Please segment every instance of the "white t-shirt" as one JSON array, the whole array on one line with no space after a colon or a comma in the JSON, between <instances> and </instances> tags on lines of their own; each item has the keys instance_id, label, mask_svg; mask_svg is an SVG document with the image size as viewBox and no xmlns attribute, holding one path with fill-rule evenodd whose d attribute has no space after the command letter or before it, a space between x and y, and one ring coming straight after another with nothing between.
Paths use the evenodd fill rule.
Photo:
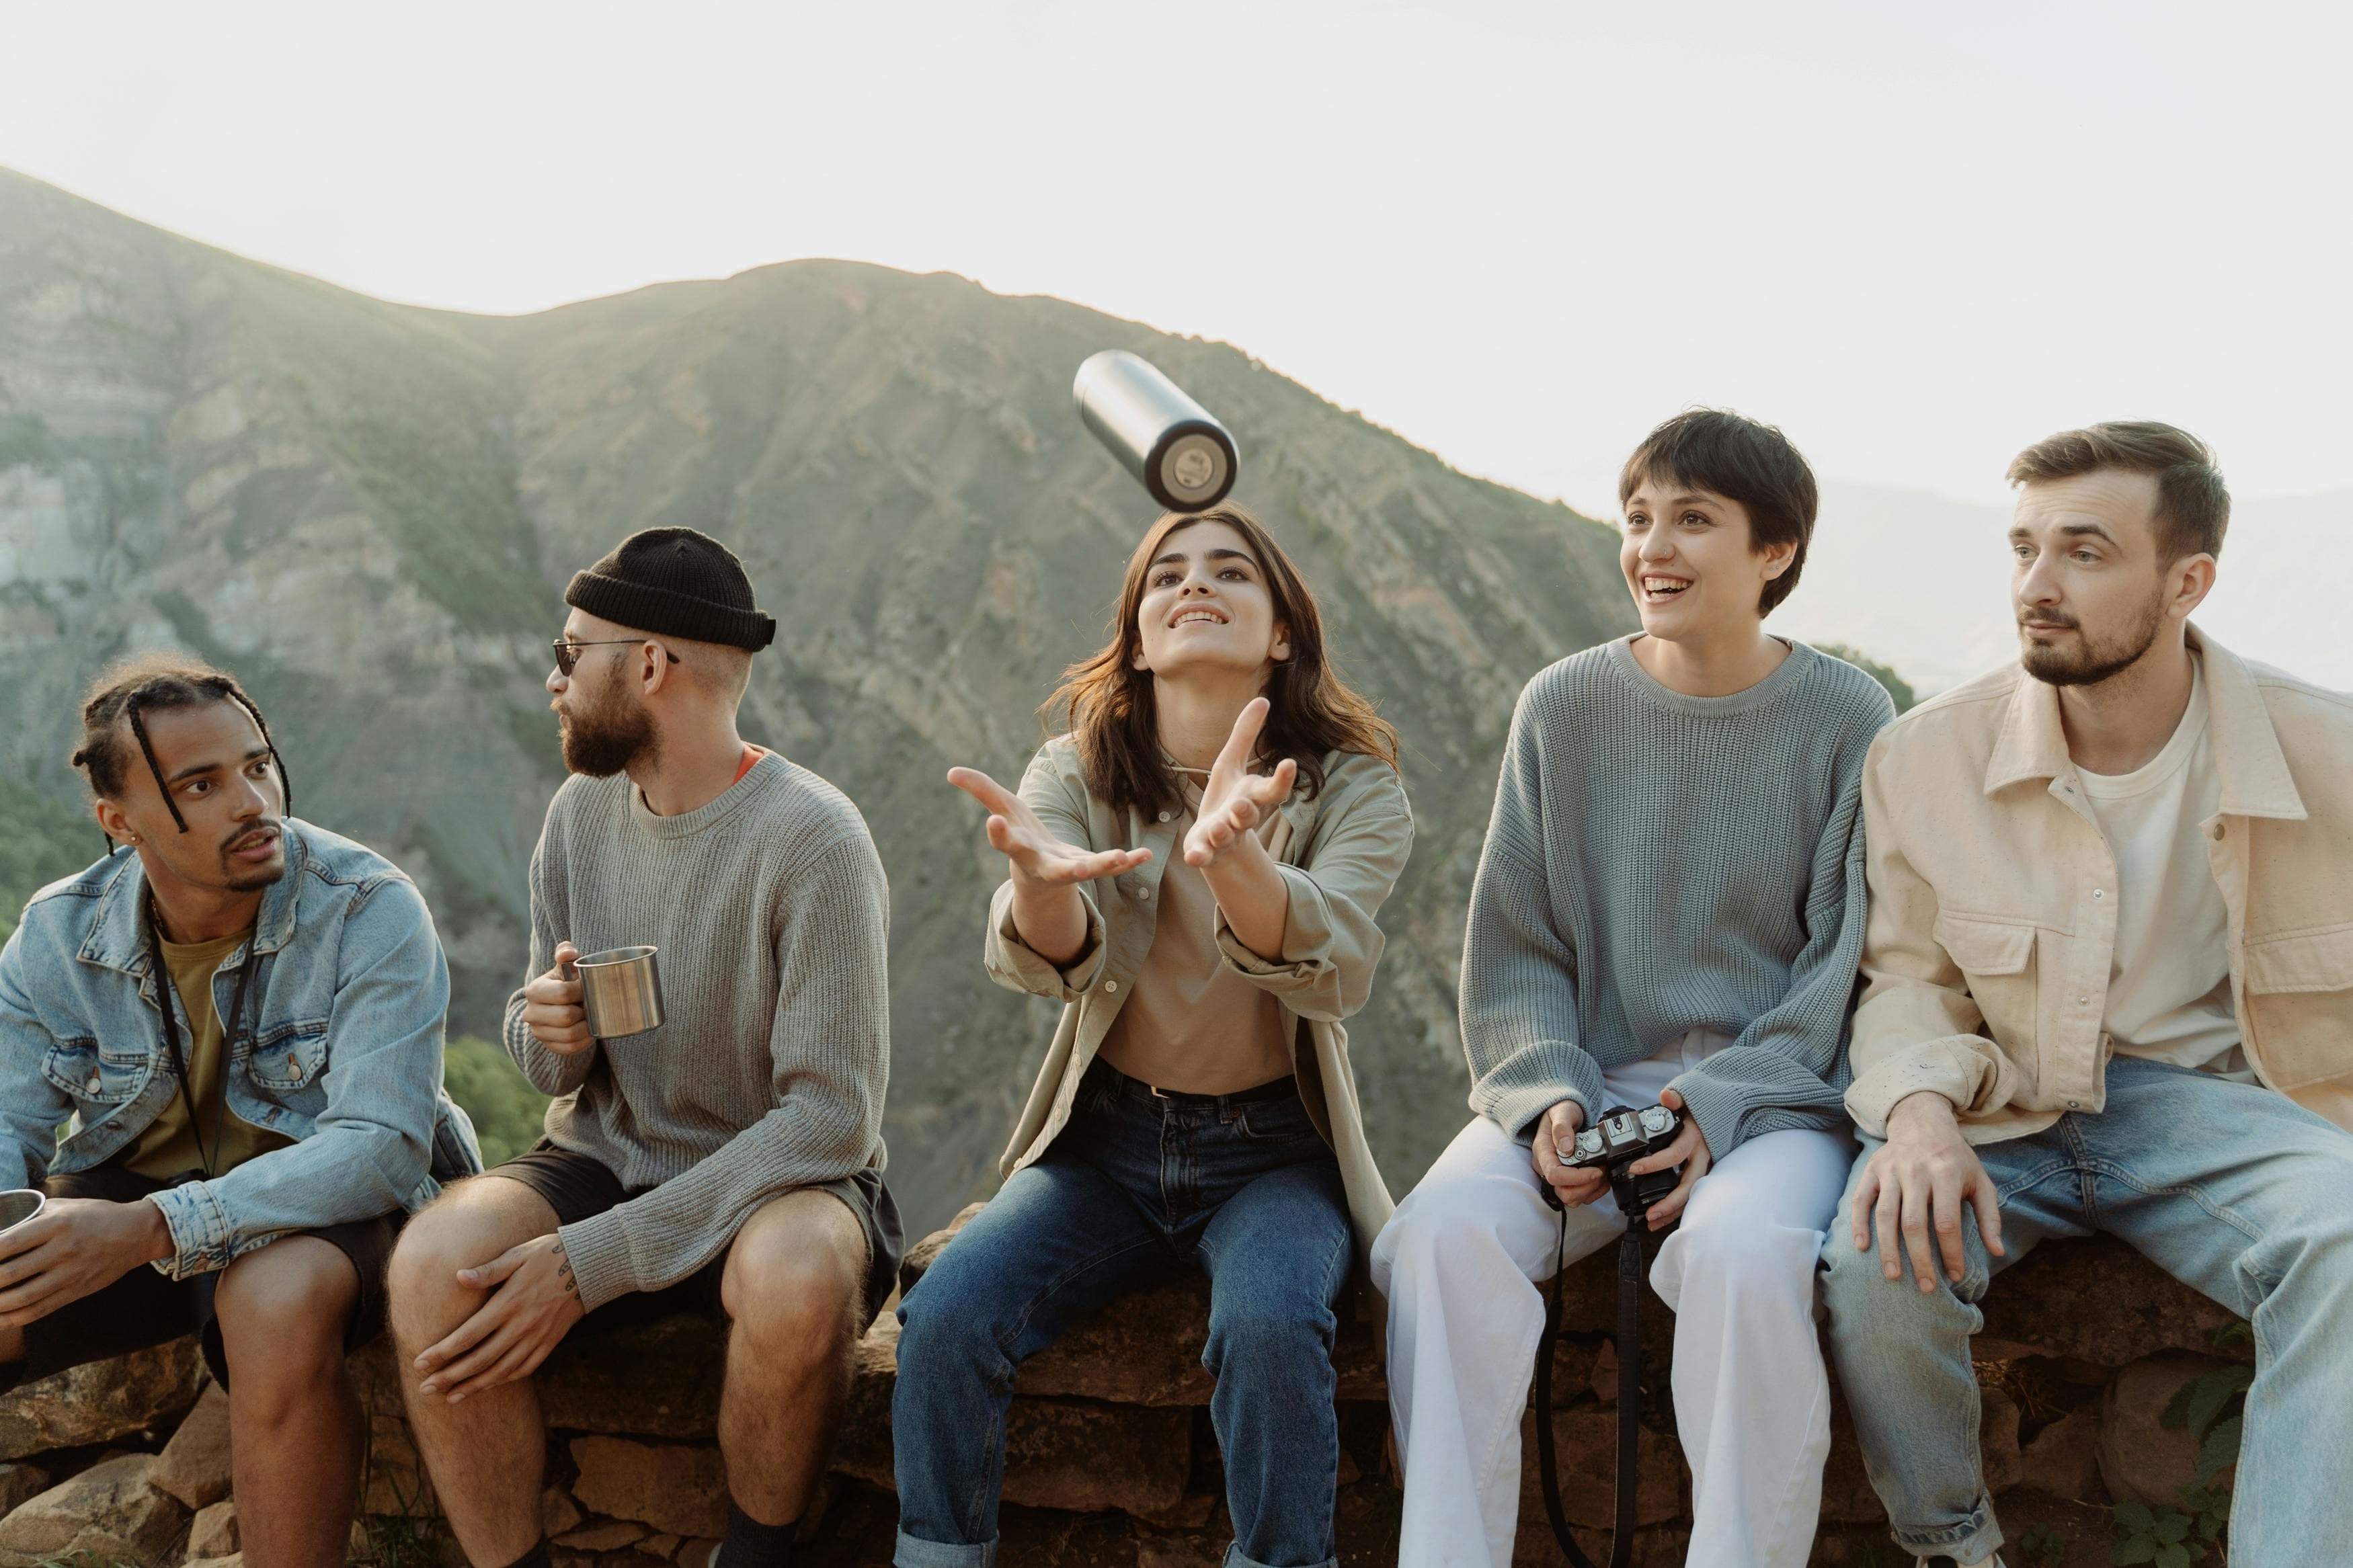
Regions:
<instances>
[{"instance_id":1,"label":"white t-shirt","mask_svg":"<svg viewBox=\"0 0 2353 1568\"><path fill-rule=\"evenodd\" d=\"M2127 775L2079 774L2089 804L2112 849L2119 872L2117 927L2104 1024L2118 1054L2159 1060L2252 1081L2235 1015L2227 956L2227 908L2211 869L2201 826L2219 809L2219 784L2209 735L2209 708L2200 659L2193 658L2193 691L2178 728L2158 757Z\"/></svg>"}]
</instances>

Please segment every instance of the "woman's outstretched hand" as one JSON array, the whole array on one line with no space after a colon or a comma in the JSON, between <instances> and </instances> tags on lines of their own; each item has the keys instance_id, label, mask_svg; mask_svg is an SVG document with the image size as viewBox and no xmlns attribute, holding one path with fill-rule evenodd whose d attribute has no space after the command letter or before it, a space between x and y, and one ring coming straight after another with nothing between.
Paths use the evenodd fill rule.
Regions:
<instances>
[{"instance_id":1,"label":"woman's outstretched hand","mask_svg":"<svg viewBox=\"0 0 2353 1568\"><path fill-rule=\"evenodd\" d=\"M1071 886L1099 878L1117 875L1150 860L1150 849L1094 851L1057 837L1019 796L978 770L959 767L949 770L947 781L976 800L990 813L985 827L989 845L1007 857L1016 885Z\"/></svg>"},{"instance_id":2,"label":"woman's outstretched hand","mask_svg":"<svg viewBox=\"0 0 2353 1568\"><path fill-rule=\"evenodd\" d=\"M1220 855L1250 834L1289 796L1296 773L1296 763L1286 757L1263 779L1247 772L1271 704L1261 696L1245 705L1212 768L1182 851L1187 864L1205 869L1216 864Z\"/></svg>"}]
</instances>

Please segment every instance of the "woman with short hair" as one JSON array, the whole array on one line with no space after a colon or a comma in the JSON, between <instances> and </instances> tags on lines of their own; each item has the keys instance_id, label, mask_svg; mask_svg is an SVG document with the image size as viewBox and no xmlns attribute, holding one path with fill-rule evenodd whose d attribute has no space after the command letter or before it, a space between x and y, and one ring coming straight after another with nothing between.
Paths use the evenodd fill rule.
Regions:
<instances>
[{"instance_id":1,"label":"woman with short hair","mask_svg":"<svg viewBox=\"0 0 2353 1568\"><path fill-rule=\"evenodd\" d=\"M1813 1320L1815 1263L1854 1151L1841 1098L1865 898L1859 792L1864 755L1893 705L1869 674L1763 626L1798 580L1814 524L1817 486L1807 463L1778 430L1721 410L1693 410L1655 428L1623 468L1621 569L1642 629L1556 663L1529 680L1515 709L1466 926L1459 1005L1476 1115L1401 1205L1372 1253L1372 1279L1389 1300L1388 1388L1406 1485L1398 1560L1405 1568L1512 1562L1521 1490L1519 1428L1546 1313L1535 1282L1616 1238L1624 1224L1599 1171L1569 1165L1577 1133L1614 1105L1669 1105L1685 1118L1672 1146L1630 1167L1683 1174L1649 1215L1653 1229L1681 1219L1649 1275L1676 1315L1672 1384L1677 1432L1694 1476L1690 1563L1714 1568L1799 1568L1810 1557L1829 1441L1829 1394Z\"/></svg>"}]
</instances>

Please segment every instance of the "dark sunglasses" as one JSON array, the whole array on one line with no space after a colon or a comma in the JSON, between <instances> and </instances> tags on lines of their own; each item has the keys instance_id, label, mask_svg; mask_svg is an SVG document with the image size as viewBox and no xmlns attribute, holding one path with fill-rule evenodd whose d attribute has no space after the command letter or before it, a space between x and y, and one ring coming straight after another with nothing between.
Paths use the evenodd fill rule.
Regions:
<instances>
[{"instance_id":1,"label":"dark sunglasses","mask_svg":"<svg viewBox=\"0 0 2353 1568\"><path fill-rule=\"evenodd\" d=\"M649 640L645 638L605 639L584 641L571 641L559 637L551 644L558 673L569 679L578 664L578 649L600 646L638 645ZM670 664L681 663L677 655L665 648L663 652Z\"/></svg>"}]
</instances>

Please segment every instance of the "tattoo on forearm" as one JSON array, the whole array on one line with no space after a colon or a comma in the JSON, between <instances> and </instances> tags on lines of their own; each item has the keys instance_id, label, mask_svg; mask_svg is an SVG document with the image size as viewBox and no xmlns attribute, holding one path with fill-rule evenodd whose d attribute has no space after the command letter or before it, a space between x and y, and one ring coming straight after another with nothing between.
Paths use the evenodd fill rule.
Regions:
<instances>
[{"instance_id":1,"label":"tattoo on forearm","mask_svg":"<svg viewBox=\"0 0 2353 1568\"><path fill-rule=\"evenodd\" d=\"M576 1285L572 1266L566 1255L564 1244L558 1240L553 1253L559 1262L559 1276L567 1295L576 1295Z\"/></svg>"}]
</instances>

